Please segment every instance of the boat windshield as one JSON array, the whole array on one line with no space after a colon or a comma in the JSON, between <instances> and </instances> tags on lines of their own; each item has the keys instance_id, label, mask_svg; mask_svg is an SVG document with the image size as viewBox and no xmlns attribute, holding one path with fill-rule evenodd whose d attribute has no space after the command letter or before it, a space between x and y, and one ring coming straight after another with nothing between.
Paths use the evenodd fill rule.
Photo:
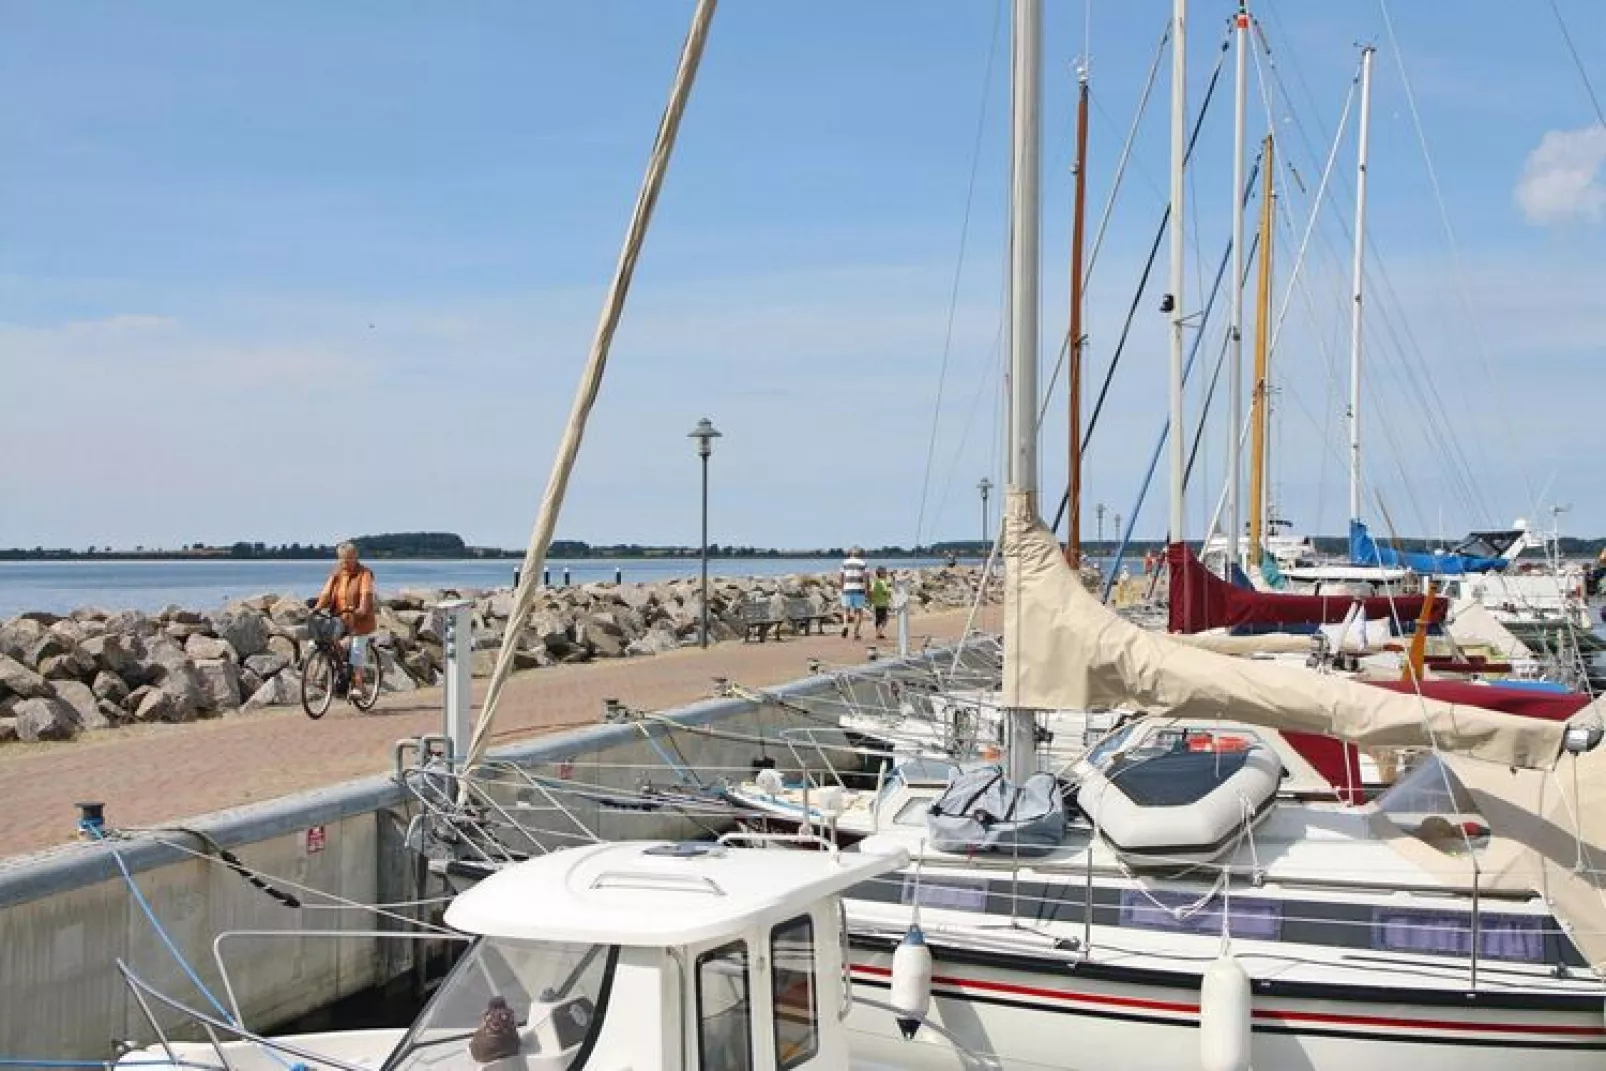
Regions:
<instances>
[{"instance_id":1,"label":"boat windshield","mask_svg":"<svg viewBox=\"0 0 1606 1071\"><path fill-rule=\"evenodd\" d=\"M1462 855L1470 848L1475 852L1487 845L1490 832L1488 825L1465 789L1438 756L1430 755L1409 771L1377 799L1377 806L1401 829L1445 854Z\"/></svg>"},{"instance_id":2,"label":"boat windshield","mask_svg":"<svg viewBox=\"0 0 1606 1071\"><path fill-rule=\"evenodd\" d=\"M578 1068L601 1024L617 953L615 946L521 941L483 938L473 944L414 1023L385 1064L386 1071L442 1071L477 1068L486 1063L516 1055L541 1057L541 1067L556 1070Z\"/></svg>"}]
</instances>

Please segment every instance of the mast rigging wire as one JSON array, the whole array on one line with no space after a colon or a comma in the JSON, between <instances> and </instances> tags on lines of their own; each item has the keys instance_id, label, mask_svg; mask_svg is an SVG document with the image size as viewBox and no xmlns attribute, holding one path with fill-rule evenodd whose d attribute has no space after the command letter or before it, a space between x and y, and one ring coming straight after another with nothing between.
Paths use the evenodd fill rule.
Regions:
<instances>
[{"instance_id":1,"label":"mast rigging wire","mask_svg":"<svg viewBox=\"0 0 1606 1071\"><path fill-rule=\"evenodd\" d=\"M916 547L921 546L927 505L930 494L946 378L951 357L955 319L967 248L983 139L991 95L990 91L1002 18L1003 0L996 2L982 84L982 99L977 118L958 252L950 292L936 395L932 413L932 424L928 443L914 543Z\"/></svg>"},{"instance_id":2,"label":"mast rigging wire","mask_svg":"<svg viewBox=\"0 0 1606 1071\"><path fill-rule=\"evenodd\" d=\"M1168 202L1163 212L1136 291L1130 304L1122 330L1083 436L1081 448L1085 453L1096 428L1115 373L1119 365L1140 302L1147 287L1160 247L1166 236L1172 207ZM1231 32L1223 36L1217 59L1184 154L1184 167L1191 158L1217 87L1230 48ZM1069 505L1069 489L1063 494L1050 529L1057 529ZM1040 410L1039 424L1043 414Z\"/></svg>"}]
</instances>

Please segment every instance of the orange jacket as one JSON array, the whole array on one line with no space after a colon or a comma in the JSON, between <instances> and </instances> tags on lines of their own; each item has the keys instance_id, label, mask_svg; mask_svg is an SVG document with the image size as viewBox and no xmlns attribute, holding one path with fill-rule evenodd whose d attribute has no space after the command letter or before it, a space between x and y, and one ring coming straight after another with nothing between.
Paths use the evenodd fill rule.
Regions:
<instances>
[{"instance_id":1,"label":"orange jacket","mask_svg":"<svg viewBox=\"0 0 1606 1071\"><path fill-rule=\"evenodd\" d=\"M351 611L354 615L351 626L354 635L368 635L377 628L377 617L374 605L374 579L372 570L360 565L356 573L348 574L338 566L326 582L317 602L319 607L328 606L341 615ZM366 595L367 613L360 612Z\"/></svg>"}]
</instances>

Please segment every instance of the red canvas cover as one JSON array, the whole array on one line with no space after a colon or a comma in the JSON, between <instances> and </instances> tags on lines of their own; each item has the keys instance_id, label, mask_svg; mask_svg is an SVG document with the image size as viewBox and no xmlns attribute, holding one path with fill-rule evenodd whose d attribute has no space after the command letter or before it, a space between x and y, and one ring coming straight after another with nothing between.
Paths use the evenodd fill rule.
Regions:
<instances>
[{"instance_id":1,"label":"red canvas cover","mask_svg":"<svg viewBox=\"0 0 1606 1071\"><path fill-rule=\"evenodd\" d=\"M1304 595L1260 592L1238 588L1209 572L1186 544L1174 543L1166 549L1171 581L1168 629L1172 632L1194 633L1216 628L1235 628L1249 626L1305 626L1343 622L1356 598L1348 595ZM1401 621L1415 621L1420 617L1424 596L1376 596L1361 599L1366 619L1396 618ZM1447 600L1437 599L1429 621L1442 623L1447 609Z\"/></svg>"},{"instance_id":2,"label":"red canvas cover","mask_svg":"<svg viewBox=\"0 0 1606 1071\"><path fill-rule=\"evenodd\" d=\"M1456 681L1431 679L1421 682L1421 692L1425 697L1519 715L1558 721L1565 720L1590 703L1590 696L1579 693L1557 693ZM1358 749L1353 745L1326 736L1286 731L1284 736L1292 747L1336 789L1341 800L1352 805L1364 802L1365 796L1361 780ZM1371 680L1365 683L1397 692L1412 693L1417 686L1412 682Z\"/></svg>"},{"instance_id":3,"label":"red canvas cover","mask_svg":"<svg viewBox=\"0 0 1606 1071\"><path fill-rule=\"evenodd\" d=\"M1571 692L1556 692L1523 688L1505 688L1498 685L1485 685L1463 681L1426 679L1420 683L1421 694L1425 697L1452 703L1552 721L1564 721L1592 702L1588 695ZM1403 681L1367 681L1375 686L1402 693L1413 693L1418 686L1415 682Z\"/></svg>"}]
</instances>

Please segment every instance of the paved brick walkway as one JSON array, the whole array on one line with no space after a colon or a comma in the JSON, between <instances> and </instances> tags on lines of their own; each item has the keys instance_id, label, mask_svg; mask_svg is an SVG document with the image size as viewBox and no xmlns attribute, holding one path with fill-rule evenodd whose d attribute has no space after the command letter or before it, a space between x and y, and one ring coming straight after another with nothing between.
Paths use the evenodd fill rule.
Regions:
<instances>
[{"instance_id":1,"label":"paved brick walkway","mask_svg":"<svg viewBox=\"0 0 1606 1071\"><path fill-rule=\"evenodd\" d=\"M388 770L395 740L440 729L441 697L438 687L385 697L367 716L340 702L319 722L308 721L297 706L182 725L151 725L96 732L69 743L0 747L0 859L49 847L73 839L77 800L105 800L111 823L124 826L153 825L274 798ZM863 662L865 645L831 635L760 644L725 643L703 651L692 647L654 657L545 668L517 675L505 690L495 743L505 744L556 729L599 722L604 698L613 697L636 709L666 709L710 695L714 675L752 686L769 686L805 676L810 657L832 665ZM914 635L950 638L961 633L966 615L959 612L927 616L914 622ZM981 626L997 628L998 607L989 607ZM884 654L896 649L891 641L880 645Z\"/></svg>"}]
</instances>

